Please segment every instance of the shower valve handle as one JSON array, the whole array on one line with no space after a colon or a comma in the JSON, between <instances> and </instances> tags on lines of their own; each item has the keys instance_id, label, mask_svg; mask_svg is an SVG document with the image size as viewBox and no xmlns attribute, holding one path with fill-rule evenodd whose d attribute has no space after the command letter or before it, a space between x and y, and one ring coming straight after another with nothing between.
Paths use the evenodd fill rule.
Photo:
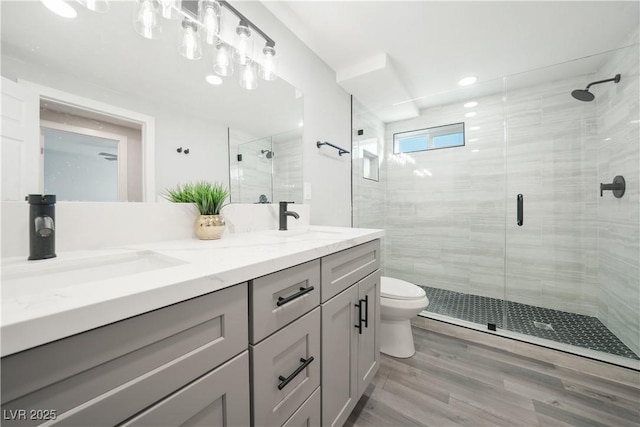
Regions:
<instances>
[{"instance_id":1,"label":"shower valve handle","mask_svg":"<svg viewBox=\"0 0 640 427\"><path fill-rule=\"evenodd\" d=\"M626 184L623 176L619 175L614 178L612 183L608 184L600 183L600 197L603 197L603 191L612 191L614 196L617 198L620 198L625 194Z\"/></svg>"}]
</instances>

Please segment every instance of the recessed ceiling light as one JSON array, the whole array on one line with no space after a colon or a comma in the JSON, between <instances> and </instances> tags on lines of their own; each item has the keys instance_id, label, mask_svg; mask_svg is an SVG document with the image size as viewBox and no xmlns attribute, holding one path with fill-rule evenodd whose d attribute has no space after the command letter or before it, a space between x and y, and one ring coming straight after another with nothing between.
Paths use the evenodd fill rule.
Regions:
<instances>
[{"instance_id":1,"label":"recessed ceiling light","mask_svg":"<svg viewBox=\"0 0 640 427\"><path fill-rule=\"evenodd\" d=\"M469 117L467 118L474 117L477 113L475 112L469 112L465 114L465 117Z\"/></svg>"},{"instance_id":2,"label":"recessed ceiling light","mask_svg":"<svg viewBox=\"0 0 640 427\"><path fill-rule=\"evenodd\" d=\"M469 139L469 142L476 142L479 140L476 138L471 138L473 139Z\"/></svg>"},{"instance_id":3,"label":"recessed ceiling light","mask_svg":"<svg viewBox=\"0 0 640 427\"><path fill-rule=\"evenodd\" d=\"M473 84L477 81L477 77L473 76L469 76L461 79L458 83L461 86L467 86Z\"/></svg>"},{"instance_id":4,"label":"recessed ceiling light","mask_svg":"<svg viewBox=\"0 0 640 427\"><path fill-rule=\"evenodd\" d=\"M479 103L475 101L471 101L464 104L465 109L466 108L472 108L477 106L478 104Z\"/></svg>"},{"instance_id":5,"label":"recessed ceiling light","mask_svg":"<svg viewBox=\"0 0 640 427\"><path fill-rule=\"evenodd\" d=\"M303 121L300 121L298 124L299 127L303 127Z\"/></svg>"},{"instance_id":6,"label":"recessed ceiling light","mask_svg":"<svg viewBox=\"0 0 640 427\"><path fill-rule=\"evenodd\" d=\"M49 10L62 17L67 18L74 18L78 15L74 8L69 5L69 4L62 0L41 0L44 6L48 8Z\"/></svg>"},{"instance_id":7,"label":"recessed ceiling light","mask_svg":"<svg viewBox=\"0 0 640 427\"><path fill-rule=\"evenodd\" d=\"M472 126L474 127L470 127L469 130L472 131L479 130L480 128L480 126Z\"/></svg>"},{"instance_id":8,"label":"recessed ceiling light","mask_svg":"<svg viewBox=\"0 0 640 427\"><path fill-rule=\"evenodd\" d=\"M222 84L223 81L222 78L216 75L210 74L205 77L206 82L212 85L218 85Z\"/></svg>"},{"instance_id":9,"label":"recessed ceiling light","mask_svg":"<svg viewBox=\"0 0 640 427\"><path fill-rule=\"evenodd\" d=\"M477 149L473 149L475 150L471 150L471 152L475 153L481 151Z\"/></svg>"}]
</instances>

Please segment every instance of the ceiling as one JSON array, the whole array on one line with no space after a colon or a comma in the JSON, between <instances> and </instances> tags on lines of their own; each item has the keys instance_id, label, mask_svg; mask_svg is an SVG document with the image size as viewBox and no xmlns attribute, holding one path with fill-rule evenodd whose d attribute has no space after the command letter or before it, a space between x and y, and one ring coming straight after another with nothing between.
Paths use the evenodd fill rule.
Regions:
<instances>
[{"instance_id":1,"label":"ceiling","mask_svg":"<svg viewBox=\"0 0 640 427\"><path fill-rule=\"evenodd\" d=\"M456 83L464 76L475 75L480 80L475 88L464 88L466 92L480 94L502 89L502 77L571 61L631 44L634 33L636 44L640 17L638 1L408 1L265 1L264 5L336 72L337 82L386 122L416 116L419 109L459 97L462 91ZM580 63L572 63L563 68L563 73L588 74L597 70L602 59L595 57ZM560 78L559 68L552 71ZM525 85L527 79L518 78Z\"/></svg>"}]
</instances>

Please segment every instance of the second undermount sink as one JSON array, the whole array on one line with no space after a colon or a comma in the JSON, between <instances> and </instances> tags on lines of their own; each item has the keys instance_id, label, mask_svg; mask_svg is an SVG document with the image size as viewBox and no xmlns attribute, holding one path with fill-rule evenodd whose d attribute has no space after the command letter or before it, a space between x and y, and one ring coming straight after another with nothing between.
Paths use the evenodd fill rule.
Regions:
<instances>
[{"instance_id":1,"label":"second undermount sink","mask_svg":"<svg viewBox=\"0 0 640 427\"><path fill-rule=\"evenodd\" d=\"M140 273L176 266L185 262L151 251L138 251L124 254L106 255L69 260L58 258L47 260L9 265L2 265L2 298L11 298L22 295L37 293L48 290L88 283Z\"/></svg>"}]
</instances>

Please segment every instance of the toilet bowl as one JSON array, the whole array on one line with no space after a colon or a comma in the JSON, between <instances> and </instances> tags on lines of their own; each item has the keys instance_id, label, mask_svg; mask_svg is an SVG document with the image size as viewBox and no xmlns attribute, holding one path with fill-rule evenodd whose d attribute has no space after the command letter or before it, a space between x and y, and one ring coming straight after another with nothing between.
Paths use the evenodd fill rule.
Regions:
<instances>
[{"instance_id":1,"label":"toilet bowl","mask_svg":"<svg viewBox=\"0 0 640 427\"><path fill-rule=\"evenodd\" d=\"M424 289L403 280L382 276L381 281L381 313L380 352L398 358L407 358L413 356L415 349L411 330L410 319L418 314L428 306L429 302Z\"/></svg>"}]
</instances>

